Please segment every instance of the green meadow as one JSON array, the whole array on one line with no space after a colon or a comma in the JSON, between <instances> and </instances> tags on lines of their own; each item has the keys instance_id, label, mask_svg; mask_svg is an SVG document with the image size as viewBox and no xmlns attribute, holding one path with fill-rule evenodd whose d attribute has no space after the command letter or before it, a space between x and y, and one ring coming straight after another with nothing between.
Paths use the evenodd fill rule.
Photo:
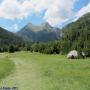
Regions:
<instances>
[{"instance_id":1,"label":"green meadow","mask_svg":"<svg viewBox=\"0 0 90 90\"><path fill-rule=\"evenodd\" d=\"M48 55L36 53L24 52L18 52L14 53L1 53L0 56L0 87L18 87L18 90L90 90L90 58L82 59L71 60L66 58L66 56L62 55Z\"/></svg>"}]
</instances>

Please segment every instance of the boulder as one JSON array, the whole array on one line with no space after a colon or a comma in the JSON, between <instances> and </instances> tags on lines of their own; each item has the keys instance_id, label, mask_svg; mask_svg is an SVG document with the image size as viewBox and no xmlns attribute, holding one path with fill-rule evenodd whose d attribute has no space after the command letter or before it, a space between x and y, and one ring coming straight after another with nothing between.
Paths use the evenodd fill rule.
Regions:
<instances>
[{"instance_id":1,"label":"boulder","mask_svg":"<svg viewBox=\"0 0 90 90\"><path fill-rule=\"evenodd\" d=\"M85 52L81 52L80 55L82 59L83 57L83 60L86 56Z\"/></svg>"},{"instance_id":2,"label":"boulder","mask_svg":"<svg viewBox=\"0 0 90 90\"><path fill-rule=\"evenodd\" d=\"M69 52L67 56L67 58L72 59L76 59L80 56L79 55L78 51L74 50L73 50Z\"/></svg>"}]
</instances>

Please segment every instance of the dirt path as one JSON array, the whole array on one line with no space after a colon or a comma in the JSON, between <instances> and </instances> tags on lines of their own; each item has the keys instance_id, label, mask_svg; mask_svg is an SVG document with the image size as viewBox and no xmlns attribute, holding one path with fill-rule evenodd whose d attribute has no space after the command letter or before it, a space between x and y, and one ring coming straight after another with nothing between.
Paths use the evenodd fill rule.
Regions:
<instances>
[{"instance_id":1,"label":"dirt path","mask_svg":"<svg viewBox=\"0 0 90 90\"><path fill-rule=\"evenodd\" d=\"M42 80L41 82L42 79L40 77L40 73L38 71L39 68L38 68L37 64L34 63L33 60L24 59L26 60L22 59L22 60L18 58L12 58L10 59L14 61L16 66L16 70L13 74L9 76L0 83L0 87L5 87L3 86L12 87L18 87L19 89L20 90L42 90L42 84L41 86Z\"/></svg>"}]
</instances>

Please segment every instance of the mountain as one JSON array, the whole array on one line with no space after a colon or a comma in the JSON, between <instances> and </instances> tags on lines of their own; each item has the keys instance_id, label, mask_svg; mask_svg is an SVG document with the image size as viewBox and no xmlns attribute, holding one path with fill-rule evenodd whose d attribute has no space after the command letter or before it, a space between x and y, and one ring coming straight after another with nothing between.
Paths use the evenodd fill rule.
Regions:
<instances>
[{"instance_id":1,"label":"mountain","mask_svg":"<svg viewBox=\"0 0 90 90\"><path fill-rule=\"evenodd\" d=\"M61 41L63 45L64 49L63 47L63 51L66 51L67 52L73 49L75 49L79 51L85 51L89 53L90 56L90 13L88 13L82 17L78 20L77 21L67 25L68 26L64 27L62 31L64 32L62 34L63 38L62 36L62 41Z\"/></svg>"},{"instance_id":2,"label":"mountain","mask_svg":"<svg viewBox=\"0 0 90 90\"><path fill-rule=\"evenodd\" d=\"M20 44L22 43L22 39L11 32L8 31L3 28L0 27L0 48L7 47L11 45L15 45Z\"/></svg>"},{"instance_id":3,"label":"mountain","mask_svg":"<svg viewBox=\"0 0 90 90\"><path fill-rule=\"evenodd\" d=\"M60 37L60 30L57 28L51 26L47 23L41 24L40 26L36 26L30 23L27 25L15 34L17 34L17 35L21 37L26 41L40 42L46 42L56 40Z\"/></svg>"}]
</instances>

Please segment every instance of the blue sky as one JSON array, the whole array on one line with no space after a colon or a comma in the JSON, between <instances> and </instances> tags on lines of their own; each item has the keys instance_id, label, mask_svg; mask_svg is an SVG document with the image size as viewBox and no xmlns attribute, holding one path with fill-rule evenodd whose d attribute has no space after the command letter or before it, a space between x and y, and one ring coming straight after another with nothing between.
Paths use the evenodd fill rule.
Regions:
<instances>
[{"instance_id":1,"label":"blue sky","mask_svg":"<svg viewBox=\"0 0 90 90\"><path fill-rule=\"evenodd\" d=\"M15 32L19 30L25 26L26 24L31 23L32 23L36 25L40 25L42 23L47 22L51 25L57 27L55 26L60 27L61 27L65 24L69 22L71 22L72 18L77 20L80 17L85 14L85 13L90 12L90 0L65 0L67 1L63 0L35 0L37 1L31 0L25 0L27 1L23 0L2 0L0 3L0 27L2 27L8 29L10 31ZM52 6L51 4L52 2Z\"/></svg>"},{"instance_id":2,"label":"blue sky","mask_svg":"<svg viewBox=\"0 0 90 90\"><path fill-rule=\"evenodd\" d=\"M78 11L85 6L90 2L90 0L78 0L80 1L74 4L75 6L74 5L75 9L73 10Z\"/></svg>"}]
</instances>

